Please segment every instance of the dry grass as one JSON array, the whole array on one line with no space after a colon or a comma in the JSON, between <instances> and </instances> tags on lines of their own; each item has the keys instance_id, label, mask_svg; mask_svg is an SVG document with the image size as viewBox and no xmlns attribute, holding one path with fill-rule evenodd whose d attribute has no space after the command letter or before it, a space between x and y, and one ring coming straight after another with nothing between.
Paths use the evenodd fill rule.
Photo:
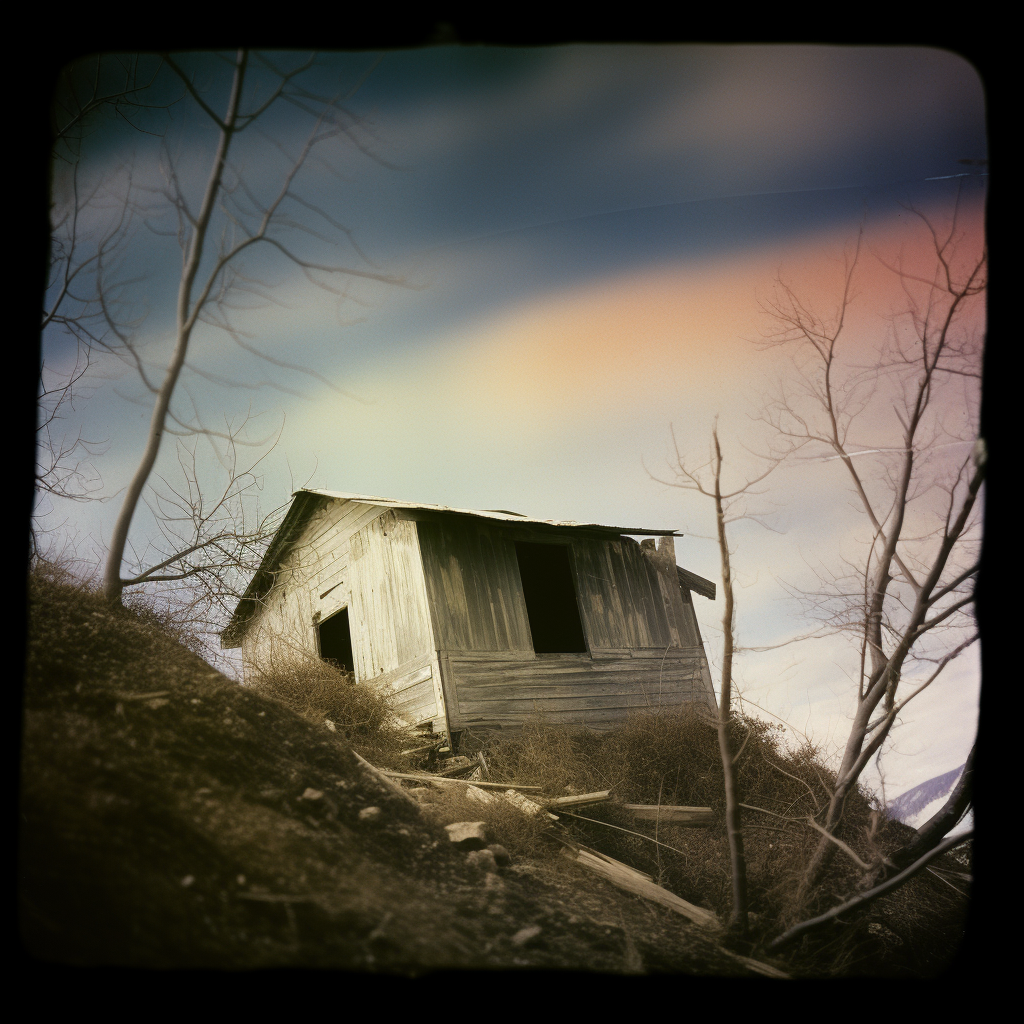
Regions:
<instances>
[{"instance_id":1,"label":"dry grass","mask_svg":"<svg viewBox=\"0 0 1024 1024\"><path fill-rule=\"evenodd\" d=\"M432 786L422 799L425 812L436 821L442 824L458 821L485 821L490 841L504 845L515 862L525 859L547 859L556 848L551 840L552 831L550 819L543 815L529 816L498 794L486 804L467 795L467 788L460 785L449 785L444 787Z\"/></svg>"},{"instance_id":2,"label":"dry grass","mask_svg":"<svg viewBox=\"0 0 1024 1024\"><path fill-rule=\"evenodd\" d=\"M390 766L408 738L400 728L392 711L390 694L366 685L357 685L354 676L319 658L302 652L288 651L286 655L268 656L249 675L247 683L258 695L278 701L308 721L329 728L328 721L336 733L351 742L362 755L378 766Z\"/></svg>"},{"instance_id":3,"label":"dry grass","mask_svg":"<svg viewBox=\"0 0 1024 1024\"><path fill-rule=\"evenodd\" d=\"M731 907L730 857L724 822L723 780L715 726L704 715L685 707L671 716L640 713L624 725L605 734L535 723L485 744L492 779L542 785L548 795L611 789L618 802L586 807L562 819L574 837L646 872L684 898L725 918ZM761 810L742 812L754 943L764 944L792 923L832 907L870 884L871 877L846 854L838 851L808 904L797 908L793 899L804 868L821 835L805 822L828 803L834 778L815 748L787 750L779 729L756 719L739 719L735 725L737 743L743 746L736 767L742 802ZM817 975L865 973L913 976L937 971L952 958L961 939L968 900L943 881L927 873L855 915L845 925L813 934L788 955L798 972ZM864 790L849 795L836 834L865 862L873 864L905 842L910 830L881 816ZM660 804L710 807L716 816L711 828L695 828L639 822L620 805L624 803Z\"/></svg>"}]
</instances>

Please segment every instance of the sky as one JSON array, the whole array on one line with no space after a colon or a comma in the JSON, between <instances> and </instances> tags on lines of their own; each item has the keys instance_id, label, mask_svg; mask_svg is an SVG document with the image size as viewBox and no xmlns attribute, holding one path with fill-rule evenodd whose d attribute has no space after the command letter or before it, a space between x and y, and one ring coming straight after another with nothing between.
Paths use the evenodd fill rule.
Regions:
<instances>
[{"instance_id":1,"label":"sky","mask_svg":"<svg viewBox=\"0 0 1024 1024\"><path fill-rule=\"evenodd\" d=\"M716 417L730 473L754 472L770 436L758 417L771 390L793 372L783 353L758 345L772 325L764 310L782 279L816 310L834 306L846 258L863 232L849 329L851 361L870 368L905 295L887 263L927 273L929 235L911 207L944 226L956 211L963 252L983 242L986 142L984 93L975 69L955 53L929 48L876 47L583 44L532 48L457 46L322 55L301 81L308 92L343 97L346 132L323 144L295 181L305 204L287 208L294 225L288 239L311 259L393 278L305 273L267 246L244 264L272 301L242 295L226 312L240 340L272 357L261 361L208 323L196 329L174 408L184 415L190 400L207 425L251 417L252 436L280 433L262 465L264 509L284 505L294 487L309 486L469 508L510 509L541 517L680 530L678 563L719 583L720 568L710 501L673 485L677 450L691 466L705 460ZM741 645L736 674L748 709L835 753L848 733L856 652L842 636L783 644L813 628L792 592L861 550L866 530L841 465L809 451L777 470L747 508L765 518L731 526ZM153 83L153 106L133 120L99 123L83 143L79 183L102 182L101 198L81 216L86 234L110 224L129 171L138 204L121 264L110 267L110 280L131 278L133 335L152 374L166 361L182 255L161 189L170 166L195 207L208 174L216 134L169 76ZM124 488L141 454L151 406L135 370L108 357L98 359L61 425L105 444L93 463L106 503L55 504L46 520L86 559L102 557ZM881 763L888 797L963 763L973 741L980 680L977 648L972 648L905 712ZM237 138L229 163L256 201L268 202L311 123L297 107L284 104ZM178 59L215 110L225 109L228 80L215 56L182 54ZM855 437L862 447L894 445L898 437L884 380ZM949 436L969 436L978 398L966 384L939 399ZM694 599L717 687L722 602ZM69 364L66 338L44 334L44 358L56 371ZM254 61L246 100L266 96L270 75ZM857 463L882 487L887 456L867 454ZM966 453L953 442L938 454L938 470ZM174 448L165 443L157 471L176 472ZM143 515L131 535L141 551L152 528ZM68 197L68 174L55 177L55 199ZM204 447L202 470L214 480L218 466ZM934 494L920 500L920 515L935 507ZM279 68L297 57L272 55Z\"/></svg>"}]
</instances>

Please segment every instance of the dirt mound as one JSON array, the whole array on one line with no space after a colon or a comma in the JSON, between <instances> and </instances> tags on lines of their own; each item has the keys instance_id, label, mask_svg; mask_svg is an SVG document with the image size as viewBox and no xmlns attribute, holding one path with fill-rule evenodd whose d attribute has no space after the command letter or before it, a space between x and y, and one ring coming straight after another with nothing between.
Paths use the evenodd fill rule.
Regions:
<instances>
[{"instance_id":1,"label":"dirt mound","mask_svg":"<svg viewBox=\"0 0 1024 1024\"><path fill-rule=\"evenodd\" d=\"M680 918L617 893L554 856L534 862L518 856L499 876L475 869L448 841L441 823L389 789L359 765L346 740L274 700L242 687L215 671L144 610L111 610L97 595L51 573L37 573L32 582L23 733L19 886L23 942L42 961L86 965L241 968L288 965L417 972L440 968L535 966L620 972L680 970L696 973L745 973L709 938Z\"/></svg>"}]
</instances>

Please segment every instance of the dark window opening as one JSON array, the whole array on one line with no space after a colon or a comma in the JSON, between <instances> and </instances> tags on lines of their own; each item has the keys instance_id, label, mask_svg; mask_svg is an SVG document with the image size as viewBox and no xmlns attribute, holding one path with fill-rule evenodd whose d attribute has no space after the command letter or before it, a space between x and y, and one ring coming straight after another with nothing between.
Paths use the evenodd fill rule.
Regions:
<instances>
[{"instance_id":1,"label":"dark window opening","mask_svg":"<svg viewBox=\"0 0 1024 1024\"><path fill-rule=\"evenodd\" d=\"M587 649L581 622L567 545L516 542L516 550L534 648L536 653L586 653Z\"/></svg>"},{"instance_id":2,"label":"dark window opening","mask_svg":"<svg viewBox=\"0 0 1024 1024\"><path fill-rule=\"evenodd\" d=\"M318 624L320 655L323 660L333 663L350 673L355 672L348 613L347 607Z\"/></svg>"}]
</instances>

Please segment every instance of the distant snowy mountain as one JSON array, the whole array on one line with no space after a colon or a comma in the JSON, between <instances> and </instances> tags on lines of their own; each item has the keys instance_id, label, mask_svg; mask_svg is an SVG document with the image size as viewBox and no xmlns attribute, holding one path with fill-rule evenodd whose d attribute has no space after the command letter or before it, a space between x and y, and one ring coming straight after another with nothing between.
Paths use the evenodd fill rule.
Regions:
<instances>
[{"instance_id":1,"label":"distant snowy mountain","mask_svg":"<svg viewBox=\"0 0 1024 1024\"><path fill-rule=\"evenodd\" d=\"M914 816L908 819L903 823L917 830L923 825L936 813L941 809L947 797L942 795L926 805ZM973 829L973 810L969 810L965 816L947 835L953 837Z\"/></svg>"},{"instance_id":2,"label":"distant snowy mountain","mask_svg":"<svg viewBox=\"0 0 1024 1024\"><path fill-rule=\"evenodd\" d=\"M914 828L920 827L938 810L958 781L965 765L961 765L957 768L918 785L888 803L889 813L899 821Z\"/></svg>"}]
</instances>

